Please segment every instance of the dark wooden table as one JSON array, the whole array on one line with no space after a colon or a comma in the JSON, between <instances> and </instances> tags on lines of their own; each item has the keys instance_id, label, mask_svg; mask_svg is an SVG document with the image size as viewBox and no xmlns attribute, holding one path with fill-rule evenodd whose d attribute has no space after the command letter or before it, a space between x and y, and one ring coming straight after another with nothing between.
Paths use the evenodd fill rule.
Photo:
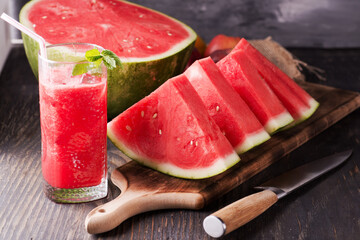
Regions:
<instances>
[{"instance_id":1,"label":"dark wooden table","mask_svg":"<svg viewBox=\"0 0 360 240\"><path fill-rule=\"evenodd\" d=\"M81 204L56 204L47 199L42 192L39 109L38 102L38 89L37 82L29 67L22 47L14 47L11 52L0 77L0 239L209 239L202 227L202 221L207 215L232 202L253 192L252 187L288 169L296 166L309 159L313 159L353 147L354 153L345 164L283 199L262 215L243 227L228 235L223 239L360 239L360 110L357 110L264 171L199 211L187 210L163 210L141 214L129 219L112 231L98 235L89 235L84 228L85 217L91 209L117 196L121 192L110 183L110 193L107 199ZM308 81L317 82L322 84L360 92L360 49L290 49L299 59L326 70L327 81L317 80L312 74L307 73ZM118 151L109 141L108 146L109 171L126 162L119 155Z\"/></svg>"}]
</instances>

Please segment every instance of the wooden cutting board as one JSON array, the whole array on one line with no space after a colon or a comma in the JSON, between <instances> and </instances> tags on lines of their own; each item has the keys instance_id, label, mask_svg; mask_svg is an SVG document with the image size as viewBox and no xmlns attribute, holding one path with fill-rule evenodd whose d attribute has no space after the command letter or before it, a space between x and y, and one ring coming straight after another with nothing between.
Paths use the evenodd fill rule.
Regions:
<instances>
[{"instance_id":1,"label":"wooden cutting board","mask_svg":"<svg viewBox=\"0 0 360 240\"><path fill-rule=\"evenodd\" d=\"M130 217L143 212L160 209L175 208L200 209L213 200L233 189L260 172L284 156L300 146L356 109L360 106L360 93L348 91L311 83L304 83L299 84L319 102L320 106L313 116L295 127L275 134L270 140L242 155L240 162L220 175L200 180L193 180L181 179L169 176L143 166L133 161L126 164L114 170L111 175L112 182L121 189L121 194L113 200L92 210L88 215L85 222L86 229L90 233L99 233L111 230Z\"/></svg>"}]
</instances>

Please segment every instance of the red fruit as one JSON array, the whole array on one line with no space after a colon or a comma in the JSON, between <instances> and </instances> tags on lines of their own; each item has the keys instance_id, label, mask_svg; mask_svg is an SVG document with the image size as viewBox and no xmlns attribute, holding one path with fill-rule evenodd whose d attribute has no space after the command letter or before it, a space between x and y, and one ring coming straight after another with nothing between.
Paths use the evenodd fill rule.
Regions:
<instances>
[{"instance_id":1,"label":"red fruit","mask_svg":"<svg viewBox=\"0 0 360 240\"><path fill-rule=\"evenodd\" d=\"M197 49L201 56L203 56L205 52L207 46L203 39L199 36L197 36L197 38L195 42L195 48Z\"/></svg>"},{"instance_id":2,"label":"red fruit","mask_svg":"<svg viewBox=\"0 0 360 240\"><path fill-rule=\"evenodd\" d=\"M207 46L207 47L204 54L205 57L212 55L210 54L217 50L227 49L231 49L240 41L241 37L236 37L228 36L221 34L219 34L213 38Z\"/></svg>"},{"instance_id":3,"label":"red fruit","mask_svg":"<svg viewBox=\"0 0 360 240\"><path fill-rule=\"evenodd\" d=\"M108 135L115 145L131 158L145 165L170 175L185 178L190 178L197 179L209 177L220 173L237 163L240 159L229 142L223 134L213 118L209 116L207 109L200 97L191 84L185 75L181 74L167 81L152 93L132 106L108 123Z\"/></svg>"},{"instance_id":4,"label":"red fruit","mask_svg":"<svg viewBox=\"0 0 360 240\"><path fill-rule=\"evenodd\" d=\"M222 59L230 53L232 49L223 49L221 50L217 50L211 53L210 56L215 63L219 62Z\"/></svg>"},{"instance_id":5,"label":"red fruit","mask_svg":"<svg viewBox=\"0 0 360 240\"><path fill-rule=\"evenodd\" d=\"M185 68L185 70L189 67L197 60L201 59L202 57L201 53L199 52L197 48L194 48L191 54L188 62Z\"/></svg>"},{"instance_id":6,"label":"red fruit","mask_svg":"<svg viewBox=\"0 0 360 240\"><path fill-rule=\"evenodd\" d=\"M193 50L191 54L188 62L185 68L185 70L189 67L190 67L192 63L199 59L203 58L205 50L206 50L206 44L203 39L199 36L197 36Z\"/></svg>"}]
</instances>

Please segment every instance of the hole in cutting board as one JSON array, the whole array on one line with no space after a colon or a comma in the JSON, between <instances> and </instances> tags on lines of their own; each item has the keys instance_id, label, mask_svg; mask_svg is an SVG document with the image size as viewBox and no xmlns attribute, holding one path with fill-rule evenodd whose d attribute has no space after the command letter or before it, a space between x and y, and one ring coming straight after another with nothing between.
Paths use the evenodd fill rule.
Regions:
<instances>
[{"instance_id":1,"label":"hole in cutting board","mask_svg":"<svg viewBox=\"0 0 360 240\"><path fill-rule=\"evenodd\" d=\"M98 212L103 213L105 213L105 209L99 209Z\"/></svg>"}]
</instances>

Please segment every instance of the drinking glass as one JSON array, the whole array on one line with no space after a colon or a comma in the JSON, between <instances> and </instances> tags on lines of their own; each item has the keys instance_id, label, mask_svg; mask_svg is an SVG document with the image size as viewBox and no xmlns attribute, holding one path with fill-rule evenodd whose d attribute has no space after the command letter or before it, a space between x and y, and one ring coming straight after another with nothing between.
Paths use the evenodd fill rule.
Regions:
<instances>
[{"instance_id":1,"label":"drinking glass","mask_svg":"<svg viewBox=\"0 0 360 240\"><path fill-rule=\"evenodd\" d=\"M47 59L39 55L38 60L41 133L42 157L42 171L44 182L44 190L47 197L56 202L74 203L91 201L105 197L107 193L107 157L106 146L107 108L107 70L103 63L99 65L85 60L85 52L96 47L101 53L102 47L91 44L75 43L63 44L51 45L47 47ZM86 73L73 76L74 67L85 69Z\"/></svg>"}]
</instances>

